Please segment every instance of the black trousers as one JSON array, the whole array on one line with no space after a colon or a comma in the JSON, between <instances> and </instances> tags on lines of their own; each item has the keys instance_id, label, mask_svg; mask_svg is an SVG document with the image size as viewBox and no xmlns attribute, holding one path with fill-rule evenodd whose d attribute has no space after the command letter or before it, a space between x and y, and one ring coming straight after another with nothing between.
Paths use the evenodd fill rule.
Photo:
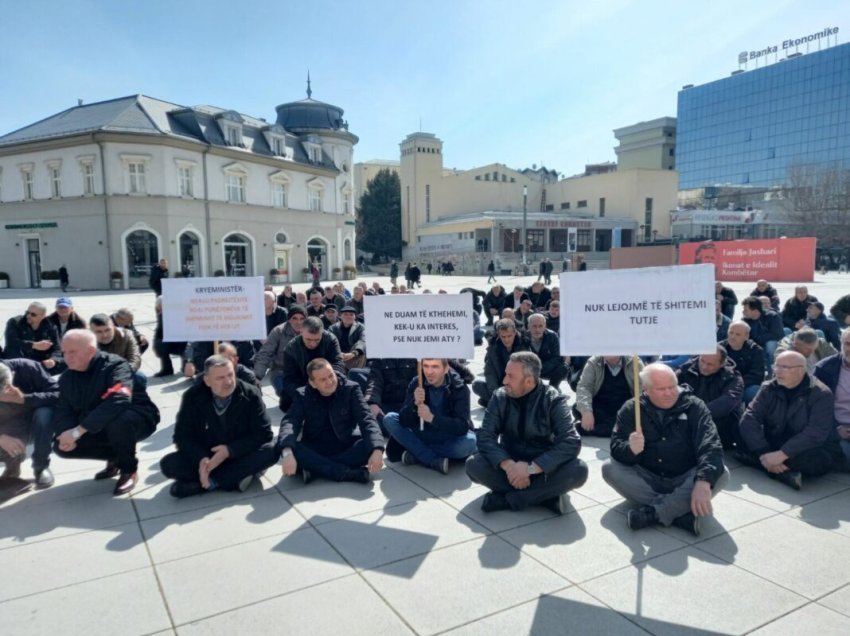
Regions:
<instances>
[{"instance_id":1,"label":"black trousers","mask_svg":"<svg viewBox=\"0 0 850 636\"><path fill-rule=\"evenodd\" d=\"M148 419L133 411L127 411L111 421L100 431L87 433L80 438L72 451L63 451L59 448L58 443L54 443L54 452L61 457L72 458L99 459L113 462L123 473L135 473L139 464L136 455L136 443L152 434L156 426Z\"/></svg>"},{"instance_id":2,"label":"black trousers","mask_svg":"<svg viewBox=\"0 0 850 636\"><path fill-rule=\"evenodd\" d=\"M275 450L273 442L269 442L251 453L235 459L227 459L209 474L221 490L235 490L241 480L249 475L256 475L276 463L280 455L279 451ZM160 470L166 477L180 481L199 481L199 464L178 451L168 454L160 459Z\"/></svg>"},{"instance_id":3,"label":"black trousers","mask_svg":"<svg viewBox=\"0 0 850 636\"><path fill-rule=\"evenodd\" d=\"M835 467L843 462L843 454L840 447L821 446L803 452L791 458L787 459L784 463L790 470L799 472L803 475L815 477L824 475ZM757 453L753 452L739 439L740 450L750 457L750 465L758 469L764 470Z\"/></svg>"},{"instance_id":4,"label":"black trousers","mask_svg":"<svg viewBox=\"0 0 850 636\"><path fill-rule=\"evenodd\" d=\"M588 478L588 467L583 461L577 458L568 462L549 473L541 473L531 476L531 485L523 490L516 490L510 483L505 472L499 468L493 468L488 460L477 452L466 461L466 472L472 481L483 485L492 491L505 494L507 502L513 510L522 510L530 506L537 505L583 485Z\"/></svg>"},{"instance_id":5,"label":"black trousers","mask_svg":"<svg viewBox=\"0 0 850 636\"><path fill-rule=\"evenodd\" d=\"M321 448L308 446L302 442L295 442L293 450L294 456L300 467L326 479L337 481L342 481L347 470L365 466L373 450L361 439L356 441L354 445L340 452L329 453Z\"/></svg>"}]
</instances>

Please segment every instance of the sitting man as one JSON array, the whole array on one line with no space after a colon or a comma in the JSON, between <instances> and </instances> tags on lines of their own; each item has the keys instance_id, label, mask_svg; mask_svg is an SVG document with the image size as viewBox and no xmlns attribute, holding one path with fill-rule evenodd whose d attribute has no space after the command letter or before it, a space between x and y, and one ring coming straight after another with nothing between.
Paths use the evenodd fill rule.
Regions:
<instances>
[{"instance_id":1,"label":"sitting man","mask_svg":"<svg viewBox=\"0 0 850 636\"><path fill-rule=\"evenodd\" d=\"M732 321L725 315L721 312L721 301L717 300L715 304L716 330L716 341L719 342L727 338L728 334L728 329Z\"/></svg>"},{"instance_id":2,"label":"sitting man","mask_svg":"<svg viewBox=\"0 0 850 636\"><path fill-rule=\"evenodd\" d=\"M552 299L549 304L548 310L546 313L546 328L558 334L560 327L560 301Z\"/></svg>"},{"instance_id":3,"label":"sitting man","mask_svg":"<svg viewBox=\"0 0 850 636\"><path fill-rule=\"evenodd\" d=\"M236 378L233 363L226 356L214 355L205 360L202 382L197 383L184 392L176 419L173 438L177 450L160 459L160 467L164 476L175 480L170 489L171 495L179 499L217 489L245 491L256 476L277 461L271 426L260 391L254 386Z\"/></svg>"},{"instance_id":4,"label":"sitting man","mask_svg":"<svg viewBox=\"0 0 850 636\"><path fill-rule=\"evenodd\" d=\"M545 310L552 297L551 293L547 287L542 282L536 281L529 287L524 290L532 304L532 309Z\"/></svg>"},{"instance_id":5,"label":"sitting man","mask_svg":"<svg viewBox=\"0 0 850 636\"><path fill-rule=\"evenodd\" d=\"M46 317L46 306L42 303L34 301L30 303L25 314L11 318L7 322L5 330L5 349L3 354L6 359L19 358L26 358L41 363L50 373L58 373L62 368L62 357L56 330Z\"/></svg>"},{"instance_id":6,"label":"sitting man","mask_svg":"<svg viewBox=\"0 0 850 636\"><path fill-rule=\"evenodd\" d=\"M641 414L642 432L636 431L635 418L636 401L632 399L620 410L611 439L611 458L602 465L603 479L625 498L640 505L627 513L627 526L635 530L658 524L676 526L698 536L700 532L700 517L712 514L711 498L728 482L729 473L723 463L722 446L708 408L686 388L679 387L674 370L660 363L646 365L640 375L644 391L638 402Z\"/></svg>"},{"instance_id":7,"label":"sitting man","mask_svg":"<svg viewBox=\"0 0 850 636\"><path fill-rule=\"evenodd\" d=\"M516 285L511 296L508 296L504 305L505 308L510 308L517 312L518 312L521 305L524 300L528 300L528 297L524 289L521 285Z\"/></svg>"},{"instance_id":8,"label":"sitting man","mask_svg":"<svg viewBox=\"0 0 850 636\"><path fill-rule=\"evenodd\" d=\"M307 366L310 361L319 358L329 361L335 370L344 375L346 372L338 342L336 337L324 330L321 320L313 315L303 320L301 333L289 342L283 354L283 389L280 399L280 408L284 411L288 409L295 397L297 389L307 385L309 378L307 371Z\"/></svg>"},{"instance_id":9,"label":"sitting man","mask_svg":"<svg viewBox=\"0 0 850 636\"><path fill-rule=\"evenodd\" d=\"M537 355L541 362L541 378L549 380L549 385L557 390L561 382L567 378L569 370L564 358L560 353L560 341L557 333L546 328L546 317L539 312L529 317L528 322L528 329L529 337L528 342L530 349Z\"/></svg>"},{"instance_id":10,"label":"sitting man","mask_svg":"<svg viewBox=\"0 0 850 636\"><path fill-rule=\"evenodd\" d=\"M356 311L353 306L347 305L341 311L340 321L328 330L338 341L344 365L347 370L364 368L366 364L366 357L365 330L363 324L356 321Z\"/></svg>"},{"instance_id":11,"label":"sitting man","mask_svg":"<svg viewBox=\"0 0 850 636\"><path fill-rule=\"evenodd\" d=\"M152 434L160 418L159 411L147 394L144 387L134 382L129 364L118 356L97 351L95 334L87 330L70 330L62 340L62 350L68 369L59 377L59 400L55 410L53 426L58 435L54 447L59 456L74 458L101 459L108 461L105 469L95 475L96 480L120 476L113 491L115 495L130 493L137 481L136 443Z\"/></svg>"},{"instance_id":12,"label":"sitting man","mask_svg":"<svg viewBox=\"0 0 850 636\"><path fill-rule=\"evenodd\" d=\"M753 290L750 295L754 297L767 299L771 309L778 313L780 308L780 301L778 293L775 288L764 279L760 279Z\"/></svg>"},{"instance_id":13,"label":"sitting man","mask_svg":"<svg viewBox=\"0 0 850 636\"><path fill-rule=\"evenodd\" d=\"M483 302L483 308L487 319L486 326L493 326L494 320L498 320L506 304L507 296L504 288L497 284L492 286L491 290L485 296Z\"/></svg>"},{"instance_id":14,"label":"sitting man","mask_svg":"<svg viewBox=\"0 0 850 636\"><path fill-rule=\"evenodd\" d=\"M802 328L783 338L779 343L776 349L776 357L787 351L795 351L801 354L806 360L808 372L812 372L816 364L822 360L838 353L824 338L819 338L816 332L807 326Z\"/></svg>"},{"instance_id":15,"label":"sitting man","mask_svg":"<svg viewBox=\"0 0 850 636\"><path fill-rule=\"evenodd\" d=\"M55 311L51 314L47 318L56 330L60 342L66 332L71 329L87 329L86 321L78 315L73 306L72 300L68 297L60 297L55 304Z\"/></svg>"},{"instance_id":16,"label":"sitting man","mask_svg":"<svg viewBox=\"0 0 850 636\"><path fill-rule=\"evenodd\" d=\"M730 319L730 321L734 319L734 313L735 309L738 304L738 298L734 291L730 288L724 286L722 282L718 281L715 284L715 289L716 299L721 302L721 312Z\"/></svg>"},{"instance_id":17,"label":"sitting man","mask_svg":"<svg viewBox=\"0 0 850 636\"><path fill-rule=\"evenodd\" d=\"M850 293L839 298L830 309L830 313L843 329L847 326L850 326Z\"/></svg>"},{"instance_id":18,"label":"sitting man","mask_svg":"<svg viewBox=\"0 0 850 636\"><path fill-rule=\"evenodd\" d=\"M406 399L406 392L411 380L417 376L417 359L392 358L371 359L369 366L369 374L365 388L361 385L365 399L373 415L384 432L383 419L387 413L400 411ZM390 439L387 446L387 458L391 461L400 461L402 449ZM362 378L351 378L356 381Z\"/></svg>"},{"instance_id":19,"label":"sitting man","mask_svg":"<svg viewBox=\"0 0 850 636\"><path fill-rule=\"evenodd\" d=\"M742 394L744 385L742 377L735 368L734 362L728 359L726 350L719 345L714 354L703 354L688 361L677 370L678 381L679 385L686 385L690 387L694 395L703 401L710 411L724 449L729 449L733 447L737 439L739 421L743 412Z\"/></svg>"},{"instance_id":20,"label":"sitting man","mask_svg":"<svg viewBox=\"0 0 850 636\"><path fill-rule=\"evenodd\" d=\"M568 502L567 491L583 486L587 478L589 468L578 456L582 442L574 427L566 396L540 382L540 361L534 353L525 351L511 354L503 381L504 387L494 393L485 413L482 426L478 433L478 451L467 460L466 471L472 481L483 485L491 491L484 498L481 509L486 512L511 509L517 511L535 505L543 505L557 514L565 514Z\"/></svg>"},{"instance_id":21,"label":"sitting man","mask_svg":"<svg viewBox=\"0 0 850 636\"><path fill-rule=\"evenodd\" d=\"M842 450L845 456L843 471L850 465L850 329L845 329L841 335L841 353L821 361L816 366L813 373L814 377L821 381L833 392L834 400L834 416Z\"/></svg>"},{"instance_id":22,"label":"sitting man","mask_svg":"<svg viewBox=\"0 0 850 636\"><path fill-rule=\"evenodd\" d=\"M607 437L611 435L620 408L635 395L634 384L634 358L630 356L591 356L584 366L576 390L576 404L573 408L573 415L578 418L578 430L580 434ZM643 363L638 359L639 370L643 369Z\"/></svg>"},{"instance_id":23,"label":"sitting man","mask_svg":"<svg viewBox=\"0 0 850 636\"><path fill-rule=\"evenodd\" d=\"M757 297L749 296L742 301L743 320L750 326L749 338L758 344L765 352L765 362L768 374L779 342L784 336L784 331L779 313L764 308L761 301Z\"/></svg>"},{"instance_id":24,"label":"sitting man","mask_svg":"<svg viewBox=\"0 0 850 636\"><path fill-rule=\"evenodd\" d=\"M765 361L763 349L753 341L749 339L750 329L749 325L743 321L736 321L730 324L726 340L722 340L718 344L726 350L728 358L735 364L735 368L742 377L744 385L742 401L747 404L754 398L764 380L765 373L764 368Z\"/></svg>"},{"instance_id":25,"label":"sitting man","mask_svg":"<svg viewBox=\"0 0 850 636\"><path fill-rule=\"evenodd\" d=\"M286 322L288 315L286 309L278 305L276 295L271 291L264 291L264 301L266 328L266 334L268 334L277 326ZM259 349L261 342L254 348Z\"/></svg>"},{"instance_id":26,"label":"sitting man","mask_svg":"<svg viewBox=\"0 0 850 636\"><path fill-rule=\"evenodd\" d=\"M54 484L54 478L49 467L53 434L52 423L54 408L59 396L56 378L49 375L42 365L30 359L18 358L0 362L0 459L6 466L0 479L19 477L21 464L26 454L27 439L33 439L32 467L37 488L47 488Z\"/></svg>"},{"instance_id":27,"label":"sitting man","mask_svg":"<svg viewBox=\"0 0 850 636\"><path fill-rule=\"evenodd\" d=\"M821 476L844 463L834 422L833 394L823 383L807 373L805 357L796 351L787 351L777 356L775 367L776 378L765 383L747 409L740 423L741 451L735 457L744 463L766 471L770 477L796 490L802 488L802 476Z\"/></svg>"},{"instance_id":28,"label":"sitting man","mask_svg":"<svg viewBox=\"0 0 850 636\"><path fill-rule=\"evenodd\" d=\"M478 404L484 407L487 406L493 393L503 384L506 366L512 353L528 350L528 344L517 332L515 322L511 319L502 318L495 323L493 336L485 354L485 361L484 380L475 380L472 385L473 392L479 396Z\"/></svg>"},{"instance_id":29,"label":"sitting man","mask_svg":"<svg viewBox=\"0 0 850 636\"><path fill-rule=\"evenodd\" d=\"M306 308L307 317L316 317L321 318L324 313L324 304L322 303L323 293L321 289L312 289L309 294L309 303Z\"/></svg>"},{"instance_id":30,"label":"sitting man","mask_svg":"<svg viewBox=\"0 0 850 636\"><path fill-rule=\"evenodd\" d=\"M308 385L298 389L293 403L282 419L277 446L282 453L282 470L284 475L293 476L300 466L304 483L309 483L315 475L330 480L369 483L372 475L383 468L384 438L356 383L347 380L324 358L315 358L307 364Z\"/></svg>"},{"instance_id":31,"label":"sitting man","mask_svg":"<svg viewBox=\"0 0 850 636\"><path fill-rule=\"evenodd\" d=\"M261 384L254 372L239 361L238 351L235 345L227 341L218 343L216 354L227 358L232 364L235 370L235 375L236 379L245 382L250 385L261 388ZM202 384L206 373L202 370L194 376L194 380L195 384Z\"/></svg>"},{"instance_id":32,"label":"sitting man","mask_svg":"<svg viewBox=\"0 0 850 636\"><path fill-rule=\"evenodd\" d=\"M826 314L823 303L819 302L814 302L809 305L807 312L806 326L810 327L821 333L826 341L837 350L841 349L840 335L841 329L836 320Z\"/></svg>"},{"instance_id":33,"label":"sitting man","mask_svg":"<svg viewBox=\"0 0 850 636\"><path fill-rule=\"evenodd\" d=\"M114 326L111 318L105 314L94 314L90 320L90 328L97 340L99 350L116 355L127 361L136 378L146 387L148 379L139 371L141 364L141 356L137 341L130 331Z\"/></svg>"},{"instance_id":34,"label":"sitting man","mask_svg":"<svg viewBox=\"0 0 850 636\"><path fill-rule=\"evenodd\" d=\"M137 330L134 324L134 315L127 307L121 307L111 316L114 325L126 329L132 333L136 339L139 349L141 355L143 355L149 347L149 342L147 338Z\"/></svg>"},{"instance_id":35,"label":"sitting man","mask_svg":"<svg viewBox=\"0 0 850 636\"><path fill-rule=\"evenodd\" d=\"M271 373L271 384L277 396L281 396L283 392L283 357L284 351L289 342L301 333L302 325L306 315L304 308L297 304L290 304L287 322L274 328L269 334L261 349L257 352L254 358L253 371L260 382L269 370Z\"/></svg>"},{"instance_id":36,"label":"sitting man","mask_svg":"<svg viewBox=\"0 0 850 636\"><path fill-rule=\"evenodd\" d=\"M795 287L795 295L791 298L787 300L782 310L781 315L786 333L792 332L798 330L806 325L807 311L809 306L813 303L818 302L817 297L809 295L807 286L803 285L799 285Z\"/></svg>"},{"instance_id":37,"label":"sitting man","mask_svg":"<svg viewBox=\"0 0 850 636\"><path fill-rule=\"evenodd\" d=\"M470 390L459 374L450 367L446 359L422 359L424 380L423 387L418 387L418 378L413 378L408 386L406 402L399 413L387 413L383 421L388 433L405 449L400 458L405 465L422 464L443 474L448 474L450 459L465 459L475 452L476 440L470 415Z\"/></svg>"}]
</instances>

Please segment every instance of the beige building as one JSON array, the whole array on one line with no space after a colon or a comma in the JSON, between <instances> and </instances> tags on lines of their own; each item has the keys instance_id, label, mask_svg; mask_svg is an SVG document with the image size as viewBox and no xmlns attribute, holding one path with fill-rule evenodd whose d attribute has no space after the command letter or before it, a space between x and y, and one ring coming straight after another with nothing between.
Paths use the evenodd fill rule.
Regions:
<instances>
[{"instance_id":1,"label":"beige building","mask_svg":"<svg viewBox=\"0 0 850 636\"><path fill-rule=\"evenodd\" d=\"M619 170L623 171L638 168L645 168L659 170L675 170L676 118L670 117L663 117L646 122L642 122L613 130L619 143L615 150Z\"/></svg>"},{"instance_id":2,"label":"beige building","mask_svg":"<svg viewBox=\"0 0 850 636\"><path fill-rule=\"evenodd\" d=\"M353 177L354 189L354 205L358 209L360 199L368 184L380 171L385 169L399 175L400 170L400 161L375 159L370 161L354 163Z\"/></svg>"}]
</instances>

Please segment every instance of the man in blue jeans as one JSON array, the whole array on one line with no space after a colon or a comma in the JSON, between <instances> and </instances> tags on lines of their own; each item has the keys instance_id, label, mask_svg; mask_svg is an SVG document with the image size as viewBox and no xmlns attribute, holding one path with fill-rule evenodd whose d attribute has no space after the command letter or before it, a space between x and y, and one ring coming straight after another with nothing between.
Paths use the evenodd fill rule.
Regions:
<instances>
[{"instance_id":1,"label":"man in blue jeans","mask_svg":"<svg viewBox=\"0 0 850 636\"><path fill-rule=\"evenodd\" d=\"M421 464L444 474L448 473L450 459L467 459L476 449L476 440L470 416L470 390L458 373L451 369L446 359L422 359L424 380L422 389L418 385L418 378L413 378L408 387L405 402L399 413L390 413L384 416L384 425L390 435L406 449L401 458L405 465Z\"/></svg>"}]
</instances>

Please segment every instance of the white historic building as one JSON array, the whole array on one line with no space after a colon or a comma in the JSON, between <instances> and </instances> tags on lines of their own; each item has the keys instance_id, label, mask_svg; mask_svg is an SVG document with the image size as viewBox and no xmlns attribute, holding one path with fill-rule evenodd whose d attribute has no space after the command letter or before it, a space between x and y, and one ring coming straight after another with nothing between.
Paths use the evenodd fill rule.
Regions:
<instances>
[{"instance_id":1,"label":"white historic building","mask_svg":"<svg viewBox=\"0 0 850 636\"><path fill-rule=\"evenodd\" d=\"M172 275L212 276L219 270L233 276L275 275L275 282L304 280L303 269L316 260L324 278L342 278L341 270L355 259L353 149L359 138L348 131L341 108L312 99L308 83L308 99L279 105L275 123L212 106L186 107L140 95L77 106L0 137L0 271L10 274L10 287L37 287L43 270L57 270L65 264L74 287L106 288L113 272L120 272L124 288L146 287L151 266L161 258L169 258Z\"/></svg>"}]
</instances>

